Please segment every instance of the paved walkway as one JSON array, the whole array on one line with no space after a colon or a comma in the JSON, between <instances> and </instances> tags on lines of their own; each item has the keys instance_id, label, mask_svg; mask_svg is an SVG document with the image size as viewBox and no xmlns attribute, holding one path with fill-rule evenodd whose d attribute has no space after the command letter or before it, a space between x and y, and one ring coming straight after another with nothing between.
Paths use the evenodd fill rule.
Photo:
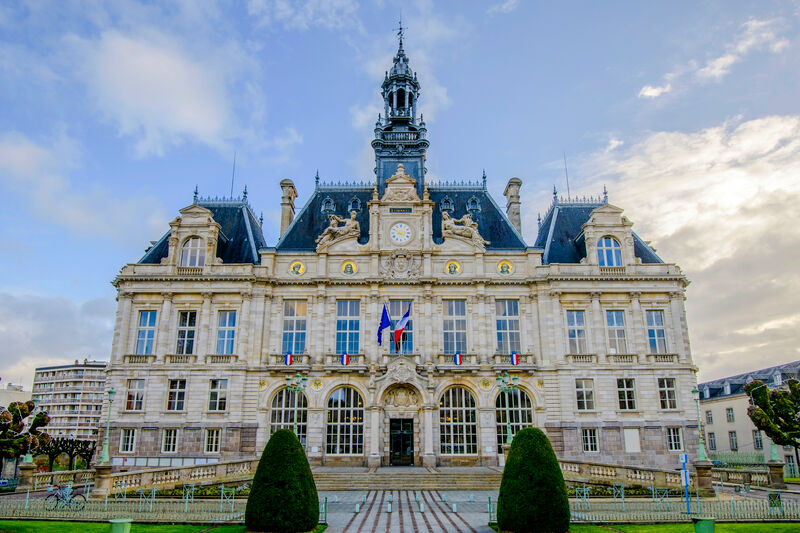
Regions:
<instances>
[{"instance_id":1,"label":"paved walkway","mask_svg":"<svg viewBox=\"0 0 800 533\"><path fill-rule=\"evenodd\" d=\"M492 496L492 502L496 501L497 493L486 491L465 492L461 491L342 491L330 492L324 491L319 493L320 498L328 497L328 532L335 533L378 532L388 533L423 532L450 533L455 532L488 533L493 531L488 527L488 497ZM355 508L358 503L360 512L355 513ZM391 512L387 511L391 503ZM457 505L454 513L453 504Z\"/></svg>"}]
</instances>

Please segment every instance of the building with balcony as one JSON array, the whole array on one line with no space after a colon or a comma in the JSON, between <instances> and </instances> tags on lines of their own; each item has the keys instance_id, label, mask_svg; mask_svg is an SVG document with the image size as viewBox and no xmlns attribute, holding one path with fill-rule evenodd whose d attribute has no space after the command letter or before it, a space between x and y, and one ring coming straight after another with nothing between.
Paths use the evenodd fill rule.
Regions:
<instances>
[{"instance_id":1,"label":"building with balcony","mask_svg":"<svg viewBox=\"0 0 800 533\"><path fill-rule=\"evenodd\" d=\"M181 465L258 456L275 429L296 427L312 465L497 465L509 430L535 425L547 432L559 457L629 465L678 466L680 452L696 453L698 431L692 390L696 382L684 305L686 278L677 265L664 262L632 228L622 209L610 204L605 193L592 199L553 198L534 236L523 236L519 178L507 180L504 211L487 191L487 176L455 183L426 179L427 128L418 108L421 87L401 43L380 90L386 106L374 129L375 177L365 183L316 183L303 207L295 212L298 191L290 179L281 180L281 234L277 243L267 243L247 197L219 199L197 196L170 224L170 228L137 262L123 266L115 281L118 304L108 383L118 392L112 406L111 455L116 466ZM496 378L505 371L518 379L518 387L509 394L500 391ZM287 381L298 373L307 378L304 392L287 389ZM389 336L406 313L410 317L396 344ZM385 305L391 326L379 331Z\"/></svg>"},{"instance_id":2,"label":"building with balcony","mask_svg":"<svg viewBox=\"0 0 800 533\"><path fill-rule=\"evenodd\" d=\"M24 402L31 399L31 392L24 390L22 385L18 385L10 383L7 383L5 387L0 390L0 406L6 407L13 402Z\"/></svg>"},{"instance_id":3,"label":"building with balcony","mask_svg":"<svg viewBox=\"0 0 800 533\"><path fill-rule=\"evenodd\" d=\"M92 361L84 359L82 363L77 360L72 364L36 368L32 390L32 398L40 409L47 412L51 419L46 430L52 437L73 437L77 439L96 439L101 419L106 379L106 367L108 363L104 361Z\"/></svg>"}]
</instances>

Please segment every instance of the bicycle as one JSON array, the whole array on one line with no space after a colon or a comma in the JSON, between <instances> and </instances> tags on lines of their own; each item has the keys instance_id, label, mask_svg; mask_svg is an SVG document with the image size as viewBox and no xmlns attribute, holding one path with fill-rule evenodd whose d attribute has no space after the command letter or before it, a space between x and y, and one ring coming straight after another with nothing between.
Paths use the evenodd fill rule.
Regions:
<instances>
[{"instance_id":1,"label":"bicycle","mask_svg":"<svg viewBox=\"0 0 800 533\"><path fill-rule=\"evenodd\" d=\"M75 511L81 511L85 506L87 501L85 495L73 493L72 483L64 487L49 487L47 490L52 493L45 498L45 509L49 511L65 508Z\"/></svg>"}]
</instances>

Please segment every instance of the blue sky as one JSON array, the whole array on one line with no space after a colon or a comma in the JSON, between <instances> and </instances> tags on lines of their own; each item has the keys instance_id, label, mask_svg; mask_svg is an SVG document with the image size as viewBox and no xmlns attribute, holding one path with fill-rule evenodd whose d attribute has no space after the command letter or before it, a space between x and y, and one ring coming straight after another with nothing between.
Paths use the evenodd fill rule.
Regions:
<instances>
[{"instance_id":1,"label":"blue sky","mask_svg":"<svg viewBox=\"0 0 800 533\"><path fill-rule=\"evenodd\" d=\"M253 209L264 214L267 242L276 242L279 219L278 180L293 178L303 203L309 196L317 169L323 180L372 179L371 132L381 106L378 87L396 49L395 29L402 10L408 55L423 87L420 106L429 127L429 176L447 179L477 178L485 168L492 193L499 199L508 177L522 177L524 237L534 241L537 212L547 210L553 185L565 191L562 153L567 153L572 193L596 194L607 184L612 203L621 207L666 261L680 264L692 282L687 303L694 353L704 379L800 358L798 295L800 168L800 5L796 2L411 2L336 0L140 3L66 0L55 2L6 2L0 5L0 336L0 375L6 381L31 382L33 366L84 357L108 357L115 304L110 282L123 264L137 260L150 240L158 239L198 185L201 195L228 195L234 151L236 155L235 194L246 184Z\"/></svg>"}]
</instances>

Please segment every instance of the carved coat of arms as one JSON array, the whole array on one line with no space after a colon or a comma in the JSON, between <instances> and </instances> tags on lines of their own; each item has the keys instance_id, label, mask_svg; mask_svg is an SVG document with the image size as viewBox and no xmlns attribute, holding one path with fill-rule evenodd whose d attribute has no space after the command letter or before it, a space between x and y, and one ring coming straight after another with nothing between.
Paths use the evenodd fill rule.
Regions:
<instances>
[{"instance_id":1,"label":"carved coat of arms","mask_svg":"<svg viewBox=\"0 0 800 533\"><path fill-rule=\"evenodd\" d=\"M380 274L385 278L400 279L398 278L411 279L419 279L422 270L421 259L418 255L412 255L408 250L397 250L392 255L382 258L380 266Z\"/></svg>"}]
</instances>

